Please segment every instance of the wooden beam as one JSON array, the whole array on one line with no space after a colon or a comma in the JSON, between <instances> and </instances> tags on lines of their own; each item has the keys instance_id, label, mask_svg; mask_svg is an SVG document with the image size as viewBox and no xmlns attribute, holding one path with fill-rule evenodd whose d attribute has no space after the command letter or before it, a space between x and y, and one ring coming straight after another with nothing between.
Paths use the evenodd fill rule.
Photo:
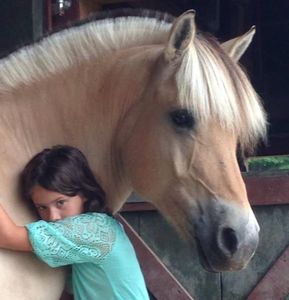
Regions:
<instances>
[{"instance_id":1,"label":"wooden beam","mask_svg":"<svg viewBox=\"0 0 289 300\"><path fill-rule=\"evenodd\" d=\"M149 290L156 299L160 300L164 299L165 300L193 300L192 296L186 291L173 275L162 262L146 244L141 238L138 234L119 213L116 218L123 224L124 228L132 243L136 251L144 276L147 286Z\"/></svg>"},{"instance_id":2,"label":"wooden beam","mask_svg":"<svg viewBox=\"0 0 289 300\"><path fill-rule=\"evenodd\" d=\"M246 186L248 195L251 205L272 205L289 204L289 177L288 173L283 175L276 176L258 177L259 176L253 177L245 177L244 179Z\"/></svg>"},{"instance_id":3,"label":"wooden beam","mask_svg":"<svg viewBox=\"0 0 289 300\"><path fill-rule=\"evenodd\" d=\"M147 202L128 202L127 204L126 202L121 210L121 212L129 212L146 211L156 211L156 208L151 204Z\"/></svg>"},{"instance_id":4,"label":"wooden beam","mask_svg":"<svg viewBox=\"0 0 289 300\"><path fill-rule=\"evenodd\" d=\"M252 291L246 300L260 300L260 299L264 300L268 299L280 300L284 300L289 293L289 247L287 247L280 257L276 261L262 279L256 286Z\"/></svg>"},{"instance_id":5,"label":"wooden beam","mask_svg":"<svg viewBox=\"0 0 289 300\"><path fill-rule=\"evenodd\" d=\"M250 203L254 206L261 205L278 205L289 204L289 174L283 174L285 175L273 176L265 176L267 177L256 176L244 177L245 182ZM145 202L127 202L122 209L122 212L143 211L151 211L156 210L152 204Z\"/></svg>"}]
</instances>

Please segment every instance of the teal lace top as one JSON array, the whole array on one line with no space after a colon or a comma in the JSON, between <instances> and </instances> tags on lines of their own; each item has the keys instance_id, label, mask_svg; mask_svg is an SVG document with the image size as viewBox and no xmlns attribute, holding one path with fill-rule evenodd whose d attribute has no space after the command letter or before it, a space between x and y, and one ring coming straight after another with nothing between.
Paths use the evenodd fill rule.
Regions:
<instances>
[{"instance_id":1,"label":"teal lace top","mask_svg":"<svg viewBox=\"0 0 289 300\"><path fill-rule=\"evenodd\" d=\"M75 300L149 300L142 273L133 248L121 225L113 218L105 214L97 213L89 213L67 218L56 222L51 222L39 221L26 225L31 243L34 251L37 256L51 267L56 267L68 265L72 265L72 288Z\"/></svg>"}]
</instances>

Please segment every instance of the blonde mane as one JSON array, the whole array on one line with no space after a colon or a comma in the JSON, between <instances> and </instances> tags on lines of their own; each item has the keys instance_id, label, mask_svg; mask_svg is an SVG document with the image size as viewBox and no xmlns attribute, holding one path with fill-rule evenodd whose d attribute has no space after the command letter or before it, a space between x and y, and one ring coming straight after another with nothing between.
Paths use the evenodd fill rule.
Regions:
<instances>
[{"instance_id":1,"label":"blonde mane","mask_svg":"<svg viewBox=\"0 0 289 300\"><path fill-rule=\"evenodd\" d=\"M184 57L176 77L181 105L190 109L199 123L204 124L210 119L214 118L224 127L230 130L238 136L241 149L252 150L260 138L266 139L266 116L258 96L253 88L246 75L237 63L233 62L223 51L218 43L211 38L206 38L200 35L195 38L194 47L191 47Z\"/></svg>"},{"instance_id":2,"label":"blonde mane","mask_svg":"<svg viewBox=\"0 0 289 300\"><path fill-rule=\"evenodd\" d=\"M165 21L165 14L164 21L149 17L119 17L115 19L104 19L87 23L78 27L74 27L61 31L41 40L39 43L24 47L0 61L0 92L12 90L22 84L29 84L34 81L42 79L46 77L50 74L54 74L62 71L75 64L108 54L119 49L128 48L134 46L163 43L167 39L167 35L170 28L171 24Z\"/></svg>"},{"instance_id":3,"label":"blonde mane","mask_svg":"<svg viewBox=\"0 0 289 300\"><path fill-rule=\"evenodd\" d=\"M80 26L67 29L54 34L35 44L23 48L0 61L0 92L13 90L21 85L30 84L34 81L43 79L50 75L63 71L73 65L109 54L114 51L135 46L161 44L167 41L171 23L167 22L164 14L164 20L159 20L153 17L119 17L115 19L106 19L90 22ZM238 135L241 144L244 148L253 146L259 138L266 136L266 117L257 95L251 85L245 74L238 65L228 58L215 40L205 38L201 35L196 35L194 46L190 48L183 59L176 77L181 105L189 107L193 112L198 121L202 123L213 117L217 119L223 126L231 130Z\"/></svg>"}]
</instances>

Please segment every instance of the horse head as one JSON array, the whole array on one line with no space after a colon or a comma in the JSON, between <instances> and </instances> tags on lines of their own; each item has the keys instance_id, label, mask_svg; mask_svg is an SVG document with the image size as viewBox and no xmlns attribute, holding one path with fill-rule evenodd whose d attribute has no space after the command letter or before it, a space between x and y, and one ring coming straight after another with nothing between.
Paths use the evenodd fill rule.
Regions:
<instances>
[{"instance_id":1,"label":"horse head","mask_svg":"<svg viewBox=\"0 0 289 300\"><path fill-rule=\"evenodd\" d=\"M190 243L196 240L205 267L211 271L235 270L242 269L248 262L254 253L258 244L259 227L248 200L245 186L238 165L236 155L237 144L243 148L250 147L261 137L265 135L266 129L265 115L259 100L247 78L237 62L250 43L254 33L254 28L244 35L221 45L216 41L197 32L194 19L195 11L188 11L177 19L173 24L166 44L162 46L155 46L155 66L139 102L128 112L126 120L122 124L122 134L118 145L121 150L122 164L134 190L153 204L177 229Z\"/></svg>"}]
</instances>

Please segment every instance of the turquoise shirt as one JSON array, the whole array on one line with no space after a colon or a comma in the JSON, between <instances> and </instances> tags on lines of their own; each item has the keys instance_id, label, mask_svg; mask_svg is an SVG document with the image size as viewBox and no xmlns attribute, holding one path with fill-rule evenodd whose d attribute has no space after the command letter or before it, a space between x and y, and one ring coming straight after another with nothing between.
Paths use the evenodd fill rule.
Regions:
<instances>
[{"instance_id":1,"label":"turquoise shirt","mask_svg":"<svg viewBox=\"0 0 289 300\"><path fill-rule=\"evenodd\" d=\"M31 243L34 251L37 256L51 267L56 267L68 265L72 265L72 287L75 300L149 300L143 276L133 247L123 229L121 224L113 218L105 214L99 213L88 213L77 216L66 218L56 222L46 222L42 220L26 225Z\"/></svg>"}]
</instances>

